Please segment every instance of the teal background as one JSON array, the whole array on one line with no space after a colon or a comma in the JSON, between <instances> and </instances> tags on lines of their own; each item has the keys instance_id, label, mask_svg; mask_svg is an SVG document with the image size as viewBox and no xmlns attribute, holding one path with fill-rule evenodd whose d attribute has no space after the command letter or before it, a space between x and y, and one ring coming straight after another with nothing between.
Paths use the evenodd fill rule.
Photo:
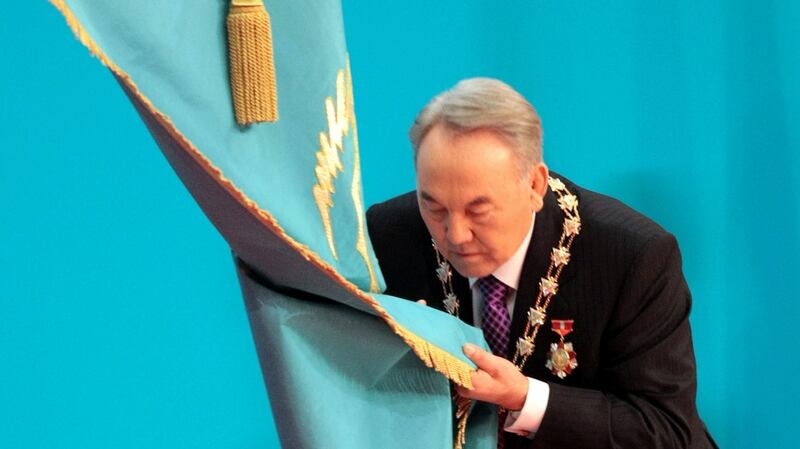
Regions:
<instances>
[{"instance_id":1,"label":"teal background","mask_svg":"<svg viewBox=\"0 0 800 449\"><path fill-rule=\"evenodd\" d=\"M551 167L582 185L617 197L655 219L678 237L695 303L692 319L698 363L700 412L722 448L796 447L791 429L799 416L796 371L800 357L794 345L800 299L794 279L800 268L800 155L800 37L800 3L791 1L617 2L526 1L492 2L376 2L345 0L343 6L354 81L366 204L413 188L413 169L405 132L418 109L433 95L467 76L502 77L536 105L545 126L545 157ZM10 3L0 19L0 106L2 170L0 178L0 448L277 448L277 438L228 248L172 172L111 75L74 39L56 9L42 1Z\"/></svg>"}]
</instances>

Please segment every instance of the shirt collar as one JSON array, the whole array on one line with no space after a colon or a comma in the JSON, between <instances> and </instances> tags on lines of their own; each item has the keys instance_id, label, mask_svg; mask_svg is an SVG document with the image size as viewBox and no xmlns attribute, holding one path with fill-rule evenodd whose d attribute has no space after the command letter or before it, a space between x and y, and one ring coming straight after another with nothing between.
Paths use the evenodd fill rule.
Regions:
<instances>
[{"instance_id":1,"label":"shirt collar","mask_svg":"<svg viewBox=\"0 0 800 449\"><path fill-rule=\"evenodd\" d=\"M532 237L536 214L534 212L530 227L527 234L514 254L507 261L502 264L491 274L510 288L517 290L526 253ZM468 277L470 287L473 287L478 278Z\"/></svg>"}]
</instances>

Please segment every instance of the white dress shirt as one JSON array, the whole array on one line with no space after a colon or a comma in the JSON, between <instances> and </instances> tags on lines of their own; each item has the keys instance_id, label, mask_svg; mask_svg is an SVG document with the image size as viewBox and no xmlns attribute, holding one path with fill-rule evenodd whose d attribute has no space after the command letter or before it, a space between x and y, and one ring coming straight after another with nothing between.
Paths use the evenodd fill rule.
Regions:
<instances>
[{"instance_id":1,"label":"white dress shirt","mask_svg":"<svg viewBox=\"0 0 800 449\"><path fill-rule=\"evenodd\" d=\"M545 412L549 397L549 384L532 378L528 378L528 390L525 402L521 410L517 411L509 411L504 426L505 431L532 438L538 429ZM523 264L531 239L535 222L535 213L534 213L529 231L516 251L511 258L496 269L492 275L509 287L509 292L506 297L506 306L509 312L509 316L513 317L515 301ZM471 288L474 323L476 327L481 327L482 319L483 297L477 284L478 278L469 277L469 284ZM511 342L514 346L517 342Z\"/></svg>"}]
</instances>

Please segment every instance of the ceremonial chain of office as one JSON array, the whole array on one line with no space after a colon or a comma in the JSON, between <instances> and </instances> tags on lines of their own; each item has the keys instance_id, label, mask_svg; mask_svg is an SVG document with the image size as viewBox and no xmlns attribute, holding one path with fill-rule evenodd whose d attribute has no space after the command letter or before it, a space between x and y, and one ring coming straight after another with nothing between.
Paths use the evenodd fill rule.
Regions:
<instances>
[{"instance_id":1,"label":"ceremonial chain of office","mask_svg":"<svg viewBox=\"0 0 800 449\"><path fill-rule=\"evenodd\" d=\"M548 180L549 186L556 196L558 204L564 215L561 237L551 251L550 262L545 277L540 279L538 295L534 304L528 311L528 321L522 336L517 340L515 354L512 361L520 371L535 348L535 340L541 326L545 323L547 310L553 297L557 294L560 275L570 260L570 250L574 240L581 230L581 224L577 197L571 193L560 179L551 177ZM562 338L572 330L572 320L553 320L553 331L561 336L561 343L552 345L547 367L558 377L563 378L578 366L571 343L565 343ZM442 285L444 296L444 305L447 312L458 317L459 301L453 290L452 283L452 269L433 241L437 262L436 274Z\"/></svg>"}]
</instances>

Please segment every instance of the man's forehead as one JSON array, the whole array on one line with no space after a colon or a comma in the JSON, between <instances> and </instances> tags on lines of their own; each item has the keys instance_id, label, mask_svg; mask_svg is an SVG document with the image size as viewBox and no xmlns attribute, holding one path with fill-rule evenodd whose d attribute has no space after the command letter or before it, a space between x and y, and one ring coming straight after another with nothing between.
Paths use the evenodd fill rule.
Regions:
<instances>
[{"instance_id":1,"label":"man's forehead","mask_svg":"<svg viewBox=\"0 0 800 449\"><path fill-rule=\"evenodd\" d=\"M475 195L465 197L460 199L466 203L466 207L473 207L492 203L493 201L490 195L484 194L479 194ZM438 198L433 194L425 190L419 190L419 195L422 200L430 202L440 203L444 202L444 198Z\"/></svg>"},{"instance_id":2,"label":"man's forehead","mask_svg":"<svg viewBox=\"0 0 800 449\"><path fill-rule=\"evenodd\" d=\"M513 147L503 138L493 131L486 129L479 129L463 133L448 130L441 125L437 125L426 135L417 151L415 165L418 171L422 166L437 169L444 166L451 167L465 168L476 163L481 164L480 170L490 170L494 167L507 169L509 162L513 164L516 159Z\"/></svg>"}]
</instances>

